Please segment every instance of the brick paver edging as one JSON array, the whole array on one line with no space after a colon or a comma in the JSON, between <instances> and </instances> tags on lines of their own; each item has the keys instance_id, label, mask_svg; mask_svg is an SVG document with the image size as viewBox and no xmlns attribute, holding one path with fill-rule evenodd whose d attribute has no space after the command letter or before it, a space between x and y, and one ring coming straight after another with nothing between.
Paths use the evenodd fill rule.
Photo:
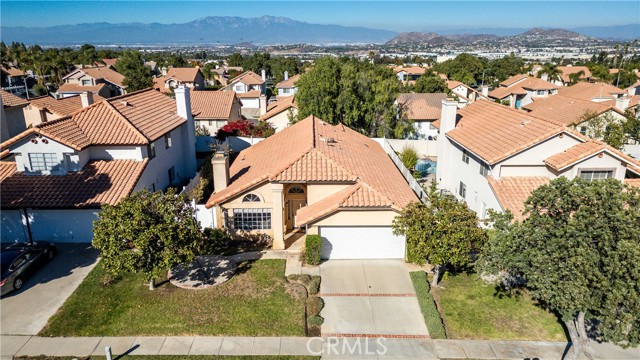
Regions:
<instances>
[{"instance_id":1,"label":"brick paver edging","mask_svg":"<svg viewBox=\"0 0 640 360\"><path fill-rule=\"evenodd\" d=\"M396 334L363 334L341 333L324 333L320 336L325 337L360 338L377 338L400 339L430 339L430 335L418 335Z\"/></svg>"},{"instance_id":2,"label":"brick paver edging","mask_svg":"<svg viewBox=\"0 0 640 360\"><path fill-rule=\"evenodd\" d=\"M372 294L366 293L319 293L318 296L323 297L416 297L416 294L400 293L370 293Z\"/></svg>"}]
</instances>

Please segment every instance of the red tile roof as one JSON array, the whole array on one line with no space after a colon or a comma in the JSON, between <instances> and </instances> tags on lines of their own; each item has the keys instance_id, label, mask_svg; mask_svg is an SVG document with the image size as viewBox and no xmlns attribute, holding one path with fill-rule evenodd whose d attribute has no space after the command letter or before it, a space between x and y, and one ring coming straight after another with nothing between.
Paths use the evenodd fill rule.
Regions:
<instances>
[{"instance_id":1,"label":"red tile roof","mask_svg":"<svg viewBox=\"0 0 640 360\"><path fill-rule=\"evenodd\" d=\"M456 128L446 133L447 137L460 144L490 164L494 164L527 148L566 130L565 126L532 115L524 111L518 110L489 101L479 100L458 111L459 121Z\"/></svg>"},{"instance_id":2,"label":"red tile roof","mask_svg":"<svg viewBox=\"0 0 640 360\"><path fill-rule=\"evenodd\" d=\"M517 74L512 76L500 83L500 86L505 87L511 86L512 85L518 82L528 78L530 76L523 74Z\"/></svg>"},{"instance_id":3,"label":"red tile roof","mask_svg":"<svg viewBox=\"0 0 640 360\"><path fill-rule=\"evenodd\" d=\"M46 110L54 114L62 116L67 116L83 108L80 95L76 95L74 96L65 97L58 99L49 96L45 96L37 98L31 100L30 104L42 110ZM93 95L93 99L94 103L104 100L104 98L98 95Z\"/></svg>"},{"instance_id":4,"label":"red tile roof","mask_svg":"<svg viewBox=\"0 0 640 360\"><path fill-rule=\"evenodd\" d=\"M560 76L563 82L569 83L571 80L569 75L583 71L585 74L580 77L581 81L583 79L591 78L592 74L588 67L584 66L558 66L557 69L560 73Z\"/></svg>"},{"instance_id":5,"label":"red tile roof","mask_svg":"<svg viewBox=\"0 0 640 360\"><path fill-rule=\"evenodd\" d=\"M501 83L501 86L488 93L491 98L502 99L512 94L522 95L526 95L528 90L549 90L558 89L559 86L535 77L530 77L526 75L516 75ZM505 85L509 82L511 85L507 86Z\"/></svg>"},{"instance_id":6,"label":"red tile roof","mask_svg":"<svg viewBox=\"0 0 640 360\"><path fill-rule=\"evenodd\" d=\"M103 82L94 86L83 86L79 84L65 83L58 88L57 93L70 93L91 92L95 94L99 93L106 86Z\"/></svg>"},{"instance_id":7,"label":"red tile roof","mask_svg":"<svg viewBox=\"0 0 640 360\"><path fill-rule=\"evenodd\" d=\"M28 101L10 93L4 90L0 90L0 95L2 100L3 108L8 108L12 107L25 106L29 104L29 101Z\"/></svg>"},{"instance_id":8,"label":"red tile roof","mask_svg":"<svg viewBox=\"0 0 640 360\"><path fill-rule=\"evenodd\" d=\"M247 71L243 73L230 80L229 83L230 85L234 83L241 82L245 84L246 85L260 85L264 83L260 75L257 74L252 71Z\"/></svg>"},{"instance_id":9,"label":"red tile roof","mask_svg":"<svg viewBox=\"0 0 640 360\"><path fill-rule=\"evenodd\" d=\"M599 98L614 98L615 96L625 94L625 91L609 84L603 83L594 83L580 82L576 84L568 87L560 88L558 94L569 97L582 99L590 101Z\"/></svg>"},{"instance_id":10,"label":"red tile roof","mask_svg":"<svg viewBox=\"0 0 640 360\"><path fill-rule=\"evenodd\" d=\"M237 96L240 98L257 98L261 96L261 91L259 90L251 90L251 91L243 93L236 93L236 97Z\"/></svg>"},{"instance_id":11,"label":"red tile roof","mask_svg":"<svg viewBox=\"0 0 640 360\"><path fill-rule=\"evenodd\" d=\"M504 177L497 179L490 176L487 177L489 184L497 198L503 210L510 210L513 215L515 220L522 220L526 217L522 214L525 209L525 202L534 190L541 186L549 183L550 179L546 177Z\"/></svg>"},{"instance_id":12,"label":"red tile roof","mask_svg":"<svg viewBox=\"0 0 640 360\"><path fill-rule=\"evenodd\" d=\"M536 116L552 120L557 123L569 126L577 124L585 120L585 114L600 115L608 111L615 111L620 113L614 106L601 102L596 102L575 98L568 97L561 95L552 95L547 98L538 100L523 107L531 112L530 113Z\"/></svg>"},{"instance_id":13,"label":"red tile roof","mask_svg":"<svg viewBox=\"0 0 640 360\"><path fill-rule=\"evenodd\" d=\"M442 104L442 100L447 99L447 94L443 93L404 93L398 95L398 104L405 110L407 118L416 121L433 121L440 118Z\"/></svg>"},{"instance_id":14,"label":"red tile roof","mask_svg":"<svg viewBox=\"0 0 640 360\"><path fill-rule=\"evenodd\" d=\"M81 72L97 80L102 79L118 86L119 87L123 88L127 87L123 85L124 77L123 75L117 72L106 66L101 66L97 67L88 67L76 70L72 72L63 78L63 80L77 72Z\"/></svg>"},{"instance_id":15,"label":"red tile roof","mask_svg":"<svg viewBox=\"0 0 640 360\"><path fill-rule=\"evenodd\" d=\"M632 179L630 178L624 180L624 183L631 186L640 188L640 178L636 178Z\"/></svg>"},{"instance_id":16,"label":"red tile roof","mask_svg":"<svg viewBox=\"0 0 640 360\"><path fill-rule=\"evenodd\" d=\"M9 76L14 77L24 76L26 75L25 72L13 66L6 67L2 66L1 69L1 71L7 73Z\"/></svg>"},{"instance_id":17,"label":"red tile roof","mask_svg":"<svg viewBox=\"0 0 640 360\"><path fill-rule=\"evenodd\" d=\"M633 158L603 142L597 140L589 139L584 142L573 146L544 160L545 164L558 171L560 171L573 164L593 156L597 154L605 152L621 160L627 167L628 169L640 174L640 161Z\"/></svg>"},{"instance_id":18,"label":"red tile roof","mask_svg":"<svg viewBox=\"0 0 640 360\"><path fill-rule=\"evenodd\" d=\"M211 196L207 203L208 207L222 203L264 182L309 182L354 182L365 189L350 194L348 199L339 201L338 208L351 207L371 207L397 210L418 199L389 157L378 143L342 125L333 126L311 116L241 152L230 168L231 182L227 188ZM319 214L310 210L305 210L309 219ZM331 197L334 201L339 199Z\"/></svg>"},{"instance_id":19,"label":"red tile roof","mask_svg":"<svg viewBox=\"0 0 640 360\"><path fill-rule=\"evenodd\" d=\"M239 101L234 91L194 91L190 93L192 111L195 115L194 119L228 119L231 117L231 113L234 101Z\"/></svg>"},{"instance_id":20,"label":"red tile roof","mask_svg":"<svg viewBox=\"0 0 640 360\"><path fill-rule=\"evenodd\" d=\"M167 70L167 74L164 78L164 80L171 78L176 79L183 83L188 82L195 82L195 81L200 70L199 68L179 68L173 67Z\"/></svg>"},{"instance_id":21,"label":"red tile roof","mask_svg":"<svg viewBox=\"0 0 640 360\"><path fill-rule=\"evenodd\" d=\"M0 183L5 179L10 176L13 175L16 171L16 165L15 161L0 161Z\"/></svg>"},{"instance_id":22,"label":"red tile roof","mask_svg":"<svg viewBox=\"0 0 640 360\"><path fill-rule=\"evenodd\" d=\"M148 161L120 160L107 161L101 160L87 163L81 171L62 175L26 175L21 172L17 172L1 180L2 191L0 195L0 201L2 209L13 208L97 208L104 204L114 205L132 192Z\"/></svg>"},{"instance_id":23,"label":"red tile roof","mask_svg":"<svg viewBox=\"0 0 640 360\"><path fill-rule=\"evenodd\" d=\"M296 74L298 75L295 75L286 80L284 80L276 84L276 88L291 88L295 87L296 82L299 80L301 75L300 74Z\"/></svg>"},{"instance_id":24,"label":"red tile roof","mask_svg":"<svg viewBox=\"0 0 640 360\"><path fill-rule=\"evenodd\" d=\"M266 113L259 118L260 121L266 121L271 118L283 112L292 108L297 109L297 104L295 101L295 95L284 97L280 99L271 106Z\"/></svg>"}]
</instances>

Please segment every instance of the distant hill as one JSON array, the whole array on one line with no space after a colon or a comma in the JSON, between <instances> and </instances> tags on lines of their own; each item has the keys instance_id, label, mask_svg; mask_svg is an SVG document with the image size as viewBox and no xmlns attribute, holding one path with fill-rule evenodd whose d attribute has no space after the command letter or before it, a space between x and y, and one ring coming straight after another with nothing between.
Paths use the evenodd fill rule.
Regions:
<instances>
[{"instance_id":1,"label":"distant hill","mask_svg":"<svg viewBox=\"0 0 640 360\"><path fill-rule=\"evenodd\" d=\"M390 40L385 43L385 45L396 45L400 44L421 43L425 43L439 36L437 33L432 32L428 33L416 32L404 32L399 34Z\"/></svg>"},{"instance_id":2,"label":"distant hill","mask_svg":"<svg viewBox=\"0 0 640 360\"><path fill-rule=\"evenodd\" d=\"M539 38L562 39L586 39L587 37L579 33L563 29L549 29L537 28L533 28L523 33L516 36L519 37L535 37Z\"/></svg>"},{"instance_id":3,"label":"distant hill","mask_svg":"<svg viewBox=\"0 0 640 360\"><path fill-rule=\"evenodd\" d=\"M637 24L602 26L591 26L571 28L567 28L566 30L579 33L591 37L604 39L631 40L640 38L640 23ZM435 27L424 30L426 32L436 32L443 35L462 34L490 34L505 37L518 35L526 32L531 29L525 28L442 28Z\"/></svg>"},{"instance_id":4,"label":"distant hill","mask_svg":"<svg viewBox=\"0 0 640 360\"><path fill-rule=\"evenodd\" d=\"M396 32L358 27L351 27L336 25L323 25L306 23L283 17L264 16L259 18L225 17L211 16L180 24L106 23L88 23L37 28L15 27L1 27L1 39L6 43L17 41L29 44L52 45L71 45L89 43L98 45L109 44L135 45L140 44L227 44L247 43L258 44L291 44L296 43L323 44L383 43L398 34Z\"/></svg>"}]
</instances>

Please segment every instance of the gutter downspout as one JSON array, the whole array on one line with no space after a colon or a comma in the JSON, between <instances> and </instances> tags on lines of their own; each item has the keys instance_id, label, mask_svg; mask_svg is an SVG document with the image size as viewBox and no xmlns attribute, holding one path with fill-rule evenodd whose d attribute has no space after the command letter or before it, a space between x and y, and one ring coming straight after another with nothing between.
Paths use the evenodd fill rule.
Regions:
<instances>
[{"instance_id":1,"label":"gutter downspout","mask_svg":"<svg viewBox=\"0 0 640 360\"><path fill-rule=\"evenodd\" d=\"M31 244L33 243L32 234L30 226L30 222L26 208L23 208L23 214L25 218L25 221L27 229L29 243Z\"/></svg>"}]
</instances>

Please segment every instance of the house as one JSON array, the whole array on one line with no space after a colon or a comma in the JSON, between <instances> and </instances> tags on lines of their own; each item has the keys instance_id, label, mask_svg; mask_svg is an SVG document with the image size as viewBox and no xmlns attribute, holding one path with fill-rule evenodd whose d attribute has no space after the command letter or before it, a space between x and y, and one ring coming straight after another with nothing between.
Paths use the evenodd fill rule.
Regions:
<instances>
[{"instance_id":1,"label":"house","mask_svg":"<svg viewBox=\"0 0 640 360\"><path fill-rule=\"evenodd\" d=\"M223 88L222 91L234 91L241 100L243 105L242 106L243 115L248 119L259 119L259 117L267 112L266 81L266 73L263 69L261 76L251 71L247 71L230 80L228 85Z\"/></svg>"},{"instance_id":2,"label":"house","mask_svg":"<svg viewBox=\"0 0 640 360\"><path fill-rule=\"evenodd\" d=\"M295 101L295 96L286 96L269 105L268 111L264 115L260 116L259 121L265 121L271 124L276 130L276 132L279 132L290 126L291 120L297 118L298 110L297 104Z\"/></svg>"},{"instance_id":3,"label":"house","mask_svg":"<svg viewBox=\"0 0 640 360\"><path fill-rule=\"evenodd\" d=\"M109 97L121 95L126 93L126 87L123 83L125 77L108 66L100 66L98 67L89 67L79 68L66 75L63 79L65 84L69 84L74 86L68 87L61 86L57 93L62 96L71 96L86 91L97 92L100 96ZM104 85L106 89L96 87L100 85Z\"/></svg>"},{"instance_id":4,"label":"house","mask_svg":"<svg viewBox=\"0 0 640 360\"><path fill-rule=\"evenodd\" d=\"M294 95L297 91L296 83L299 79L301 75L299 74L295 75L290 78L289 77L288 71L285 71L284 76L284 80L276 84L277 96L282 97L290 96Z\"/></svg>"},{"instance_id":5,"label":"house","mask_svg":"<svg viewBox=\"0 0 640 360\"><path fill-rule=\"evenodd\" d=\"M567 66L557 66L557 71L558 69L560 79L551 79L551 83L561 86L569 86L572 82L573 74L581 73L576 80L583 82L590 82L592 79L592 74L587 66L577 66L569 65ZM543 79L547 80L547 74L543 74Z\"/></svg>"},{"instance_id":6,"label":"house","mask_svg":"<svg viewBox=\"0 0 640 360\"><path fill-rule=\"evenodd\" d=\"M414 84L417 79L423 75L424 75L427 70L427 68L416 66L410 66L408 67L394 67L394 72L397 76L398 80L406 84Z\"/></svg>"},{"instance_id":7,"label":"house","mask_svg":"<svg viewBox=\"0 0 640 360\"><path fill-rule=\"evenodd\" d=\"M511 107L519 109L523 106L525 106L538 99L547 97L557 93L559 86L550 83L541 79L528 76L528 75L519 74L511 77L500 83L500 86L488 93L488 97L506 103Z\"/></svg>"},{"instance_id":8,"label":"house","mask_svg":"<svg viewBox=\"0 0 640 360\"><path fill-rule=\"evenodd\" d=\"M205 90L205 80L202 73L198 67L190 68L177 68L173 67L163 72L163 76L154 78L154 87L163 92L168 93L180 85L183 85L193 90Z\"/></svg>"},{"instance_id":9,"label":"house","mask_svg":"<svg viewBox=\"0 0 640 360\"><path fill-rule=\"evenodd\" d=\"M178 186L196 174L195 133L187 88L177 88L176 101L150 88L97 102L71 115L35 126L0 144L0 149L14 155L14 160L0 164L1 181L0 205L2 217L1 241L32 240L66 242L90 242L92 238L92 222L96 220L102 205L118 203L125 196L145 188L153 191L164 190L170 185Z\"/></svg>"},{"instance_id":10,"label":"house","mask_svg":"<svg viewBox=\"0 0 640 360\"><path fill-rule=\"evenodd\" d=\"M438 128L434 124L440 117L442 100L448 96L444 93L401 93L398 97L395 103L408 119L413 121L416 132L416 136L421 139L432 139L436 137L438 133Z\"/></svg>"},{"instance_id":11,"label":"house","mask_svg":"<svg viewBox=\"0 0 640 360\"><path fill-rule=\"evenodd\" d=\"M564 87L559 90L559 94L564 96L596 102L615 100L619 98L622 98L628 93L623 90L609 84L600 82L592 83L580 82L572 86Z\"/></svg>"},{"instance_id":12,"label":"house","mask_svg":"<svg viewBox=\"0 0 640 360\"><path fill-rule=\"evenodd\" d=\"M26 85L25 84L26 77L26 73L16 67L10 65L8 66L0 66L1 80L1 87L22 86Z\"/></svg>"},{"instance_id":13,"label":"house","mask_svg":"<svg viewBox=\"0 0 640 360\"><path fill-rule=\"evenodd\" d=\"M627 94L630 96L640 95L640 80L638 81L627 88Z\"/></svg>"},{"instance_id":14,"label":"house","mask_svg":"<svg viewBox=\"0 0 640 360\"><path fill-rule=\"evenodd\" d=\"M1 141L4 141L26 130L27 126L23 110L29 103L28 101L23 99L4 90L0 90L0 98L2 105L2 109L0 115L0 131Z\"/></svg>"},{"instance_id":15,"label":"house","mask_svg":"<svg viewBox=\"0 0 640 360\"><path fill-rule=\"evenodd\" d=\"M86 92L79 95L59 98L55 98L50 96L44 96L32 99L29 104L24 109L24 114L27 126L34 126L46 122L55 120L72 114L96 102L104 101L104 98L91 92Z\"/></svg>"},{"instance_id":16,"label":"house","mask_svg":"<svg viewBox=\"0 0 640 360\"><path fill-rule=\"evenodd\" d=\"M483 85L482 91L484 92L479 92L476 90L461 82L451 80L446 82L447 86L451 93L459 98L459 102L462 107L474 102L479 99L488 99L488 87Z\"/></svg>"},{"instance_id":17,"label":"house","mask_svg":"<svg viewBox=\"0 0 640 360\"><path fill-rule=\"evenodd\" d=\"M589 129L584 123L591 118L598 116L608 116L614 121L624 121L624 109L618 109L615 105L611 105L603 102L593 102L581 99L566 97L562 95L555 95L529 104L524 107L532 115L550 120L577 130L582 134L587 136L594 137L594 134L588 133ZM602 124L603 128L598 130L599 133L604 133L606 124Z\"/></svg>"},{"instance_id":18,"label":"house","mask_svg":"<svg viewBox=\"0 0 640 360\"><path fill-rule=\"evenodd\" d=\"M243 72L243 68L238 66L228 66L217 66L216 69L211 70L213 74L214 79L216 83L222 86L227 86L229 81L229 77L235 78L236 77L231 75L235 74L239 74Z\"/></svg>"},{"instance_id":19,"label":"house","mask_svg":"<svg viewBox=\"0 0 640 360\"><path fill-rule=\"evenodd\" d=\"M215 135L219 129L226 125L228 122L242 120L241 108L242 104L240 100L233 91L224 92L222 91L195 91L190 94L191 100L191 107L195 122L196 129L203 128L211 135Z\"/></svg>"},{"instance_id":20,"label":"house","mask_svg":"<svg viewBox=\"0 0 640 360\"><path fill-rule=\"evenodd\" d=\"M144 64L144 66L150 69L152 73L153 76L157 76L159 72L159 69L157 63L154 61L145 61Z\"/></svg>"},{"instance_id":21,"label":"house","mask_svg":"<svg viewBox=\"0 0 640 360\"><path fill-rule=\"evenodd\" d=\"M116 69L116 64L118 60L117 58L105 58L100 60L102 61L99 62L100 63L105 64L103 65L115 71ZM98 64L99 63L97 61L96 63ZM101 66L99 65L96 66Z\"/></svg>"},{"instance_id":22,"label":"house","mask_svg":"<svg viewBox=\"0 0 640 360\"><path fill-rule=\"evenodd\" d=\"M599 141L590 139L560 123L488 101L478 101L458 111L456 102L448 99L443 101L440 134L438 138L438 166L436 175L439 187L467 204L471 210L475 211L480 219L485 219L489 209L500 211L510 210L517 219L522 219L523 202L536 187L560 176L571 178L580 177L586 180L613 178L623 181L627 179L640 177L640 162Z\"/></svg>"},{"instance_id":23,"label":"house","mask_svg":"<svg viewBox=\"0 0 640 360\"><path fill-rule=\"evenodd\" d=\"M206 203L206 207L215 210L219 226L223 226L233 233L265 234L273 237L273 249L283 249L291 234L318 234L323 238L322 259L392 258L405 259L405 237L394 235L391 227L393 220L406 205L419 200L383 148L375 141L343 125L331 125L314 116L310 116L241 152L229 168L228 156L217 152L212 161L215 191Z\"/></svg>"},{"instance_id":24,"label":"house","mask_svg":"<svg viewBox=\"0 0 640 360\"><path fill-rule=\"evenodd\" d=\"M94 86L82 86L81 84L73 83L64 83L56 90L56 94L61 97L68 97L77 96L84 93L91 92L95 96L99 96L103 98L111 97L112 91L105 83L100 83Z\"/></svg>"}]
</instances>

